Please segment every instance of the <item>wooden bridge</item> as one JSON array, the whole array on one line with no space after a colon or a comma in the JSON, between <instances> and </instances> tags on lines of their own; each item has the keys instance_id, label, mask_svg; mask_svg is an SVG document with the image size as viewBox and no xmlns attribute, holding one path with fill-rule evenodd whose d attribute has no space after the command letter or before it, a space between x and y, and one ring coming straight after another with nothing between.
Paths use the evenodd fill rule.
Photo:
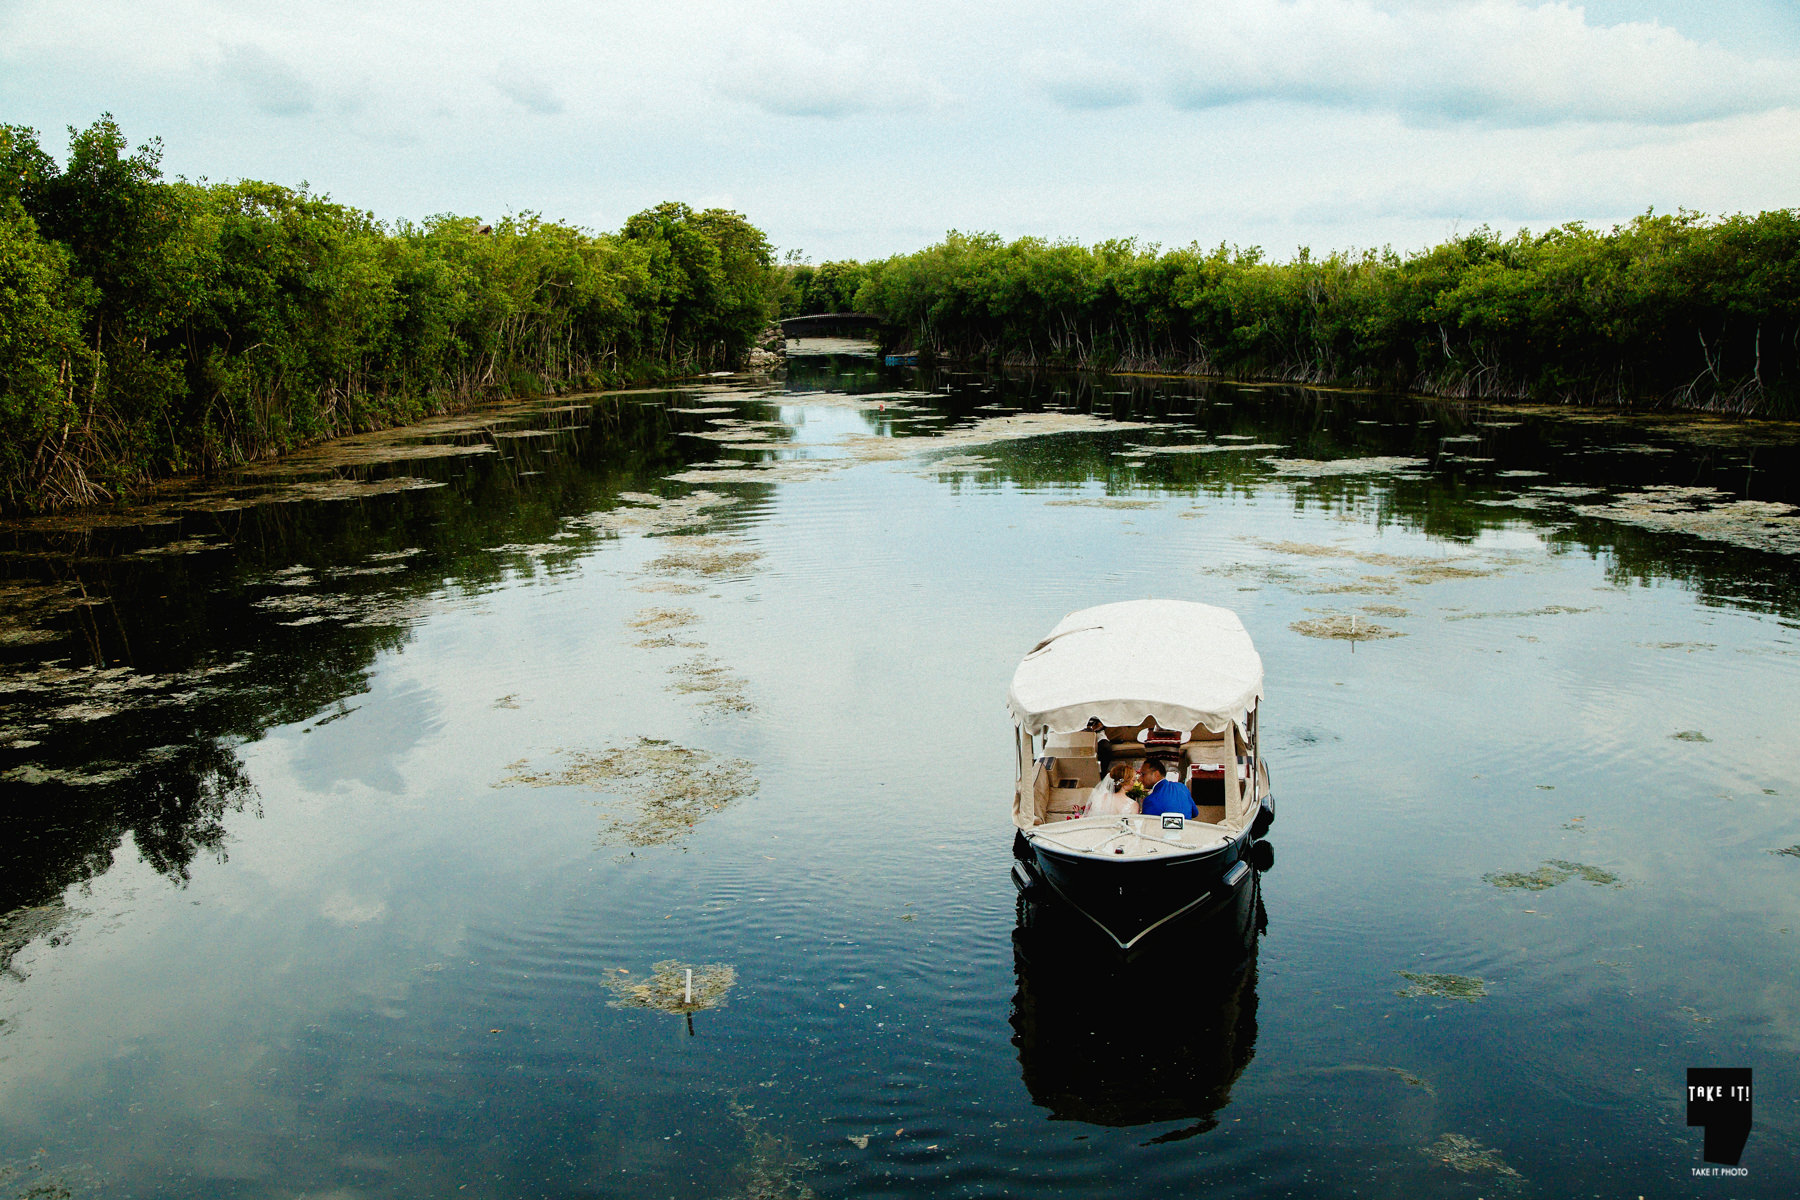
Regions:
<instances>
[{"instance_id":1,"label":"wooden bridge","mask_svg":"<svg viewBox=\"0 0 1800 1200\"><path fill-rule=\"evenodd\" d=\"M791 339L832 336L866 336L875 339L887 324L882 318L871 314L842 312L796 316L779 321L785 337Z\"/></svg>"}]
</instances>

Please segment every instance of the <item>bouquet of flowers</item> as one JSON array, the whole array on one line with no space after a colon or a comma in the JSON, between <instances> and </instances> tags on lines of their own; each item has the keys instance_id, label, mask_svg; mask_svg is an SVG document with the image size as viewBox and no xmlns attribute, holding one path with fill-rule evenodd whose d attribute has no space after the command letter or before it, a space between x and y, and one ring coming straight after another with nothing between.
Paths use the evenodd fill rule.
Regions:
<instances>
[{"instance_id":1,"label":"bouquet of flowers","mask_svg":"<svg viewBox=\"0 0 1800 1200\"><path fill-rule=\"evenodd\" d=\"M1141 800L1147 793L1148 789L1142 784L1135 769L1128 766L1123 768L1124 774L1119 780L1119 790L1133 800Z\"/></svg>"}]
</instances>

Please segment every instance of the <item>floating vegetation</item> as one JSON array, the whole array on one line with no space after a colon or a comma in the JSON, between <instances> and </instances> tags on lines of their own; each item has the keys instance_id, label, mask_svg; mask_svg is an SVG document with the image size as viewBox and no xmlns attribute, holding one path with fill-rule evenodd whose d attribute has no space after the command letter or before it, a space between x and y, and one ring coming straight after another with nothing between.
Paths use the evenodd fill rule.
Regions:
<instances>
[{"instance_id":1,"label":"floating vegetation","mask_svg":"<svg viewBox=\"0 0 1800 1200\"><path fill-rule=\"evenodd\" d=\"M422 617L432 607L426 598L376 592L356 595L338 593L286 592L264 597L254 602L253 606L268 612L291 615L293 619L277 622L283 626L299 627L330 620L343 622L347 628L402 625Z\"/></svg>"},{"instance_id":2,"label":"floating vegetation","mask_svg":"<svg viewBox=\"0 0 1800 1200\"><path fill-rule=\"evenodd\" d=\"M1153 427L1145 423L1112 420L1071 412L1015 413L986 418L965 425L955 426L929 438L854 438L846 445L859 458L889 459L950 446L972 446L1055 434L1081 432L1112 433L1142 430Z\"/></svg>"},{"instance_id":3,"label":"floating vegetation","mask_svg":"<svg viewBox=\"0 0 1800 1200\"><path fill-rule=\"evenodd\" d=\"M31 763L25 763L0 774L0 781L30 785L53 783L74 787L95 787L111 785L129 778L135 771L134 765L98 761L81 770L48 768ZM95 716L112 715L113 710L96 711ZM69 719L65 710L54 715L65 720Z\"/></svg>"},{"instance_id":4,"label":"floating vegetation","mask_svg":"<svg viewBox=\"0 0 1800 1200\"><path fill-rule=\"evenodd\" d=\"M1077 497L1045 501L1046 507L1089 507L1122 510L1141 510L1159 507L1160 501L1144 499L1133 499L1113 497Z\"/></svg>"},{"instance_id":5,"label":"floating vegetation","mask_svg":"<svg viewBox=\"0 0 1800 1200\"><path fill-rule=\"evenodd\" d=\"M1800 844L1776 849L1768 851L1772 854L1797 858L1800 858Z\"/></svg>"},{"instance_id":6,"label":"floating vegetation","mask_svg":"<svg viewBox=\"0 0 1800 1200\"><path fill-rule=\"evenodd\" d=\"M94 1196L103 1194L107 1189L99 1172L89 1164L45 1170L45 1150L37 1149L29 1158L0 1164L0 1191L16 1200L72 1200L77 1196ZM5 1021L0 1021L0 1031L4 1030Z\"/></svg>"},{"instance_id":7,"label":"floating vegetation","mask_svg":"<svg viewBox=\"0 0 1800 1200\"><path fill-rule=\"evenodd\" d=\"M57 722L94 721L131 711L229 696L235 690L227 677L247 665L246 659L215 666L201 665L186 671L163 674L140 673L125 667L95 667L77 668L49 665L0 673L0 703L17 713L20 702L28 699L46 719L8 726L12 747L22 749L37 744L35 737L19 738L18 734L35 735L50 731ZM66 772L24 764L17 782L66 782L78 784L110 781L72 776ZM165 747L140 752L138 767L172 751ZM91 773L109 776L118 764L91 764Z\"/></svg>"},{"instance_id":8,"label":"floating vegetation","mask_svg":"<svg viewBox=\"0 0 1800 1200\"><path fill-rule=\"evenodd\" d=\"M1711 739L1701 731L1695 730L1684 730L1669 735L1672 739L1695 743L1710 743Z\"/></svg>"},{"instance_id":9,"label":"floating vegetation","mask_svg":"<svg viewBox=\"0 0 1800 1200\"><path fill-rule=\"evenodd\" d=\"M1307 593L1317 595L1350 594L1394 594L1400 591L1399 586L1385 577L1365 575L1357 579L1337 582L1318 583L1303 587ZM1396 615L1405 615L1404 609Z\"/></svg>"},{"instance_id":10,"label":"floating vegetation","mask_svg":"<svg viewBox=\"0 0 1800 1200\"><path fill-rule=\"evenodd\" d=\"M644 638L632 644L637 648L647 650L658 649L704 649L705 643L678 638L673 632Z\"/></svg>"},{"instance_id":11,"label":"floating vegetation","mask_svg":"<svg viewBox=\"0 0 1800 1200\"><path fill-rule=\"evenodd\" d=\"M532 428L512 430L498 430L491 432L490 436L496 439L532 439L556 437L574 432L577 427L565 426L558 428Z\"/></svg>"},{"instance_id":12,"label":"floating vegetation","mask_svg":"<svg viewBox=\"0 0 1800 1200\"><path fill-rule=\"evenodd\" d=\"M778 441L766 430L740 427L733 423L731 427L715 430L683 432L682 436L720 442L766 444L774 444ZM723 422L713 422L717 424L727 424Z\"/></svg>"},{"instance_id":13,"label":"floating vegetation","mask_svg":"<svg viewBox=\"0 0 1800 1200\"><path fill-rule=\"evenodd\" d=\"M1315 638L1352 641L1378 640L1405 636L1401 631L1360 619L1356 613L1346 614L1336 614L1294 622L1289 628L1306 636Z\"/></svg>"},{"instance_id":14,"label":"floating vegetation","mask_svg":"<svg viewBox=\"0 0 1800 1200\"><path fill-rule=\"evenodd\" d=\"M746 695L746 681L720 662L705 655L697 655L673 669L670 690L680 693L702 696L702 706L718 713L745 713L755 708Z\"/></svg>"},{"instance_id":15,"label":"floating vegetation","mask_svg":"<svg viewBox=\"0 0 1800 1200\"><path fill-rule=\"evenodd\" d=\"M1423 1155L1464 1174L1489 1173L1513 1180L1523 1179L1521 1175L1503 1160L1498 1150L1485 1146L1475 1139L1455 1133L1446 1133L1420 1151Z\"/></svg>"},{"instance_id":16,"label":"floating vegetation","mask_svg":"<svg viewBox=\"0 0 1800 1200\"><path fill-rule=\"evenodd\" d=\"M74 915L60 897L45 905L20 907L0 915L0 972L12 973L12 959L31 942L39 938L55 935Z\"/></svg>"},{"instance_id":17,"label":"floating vegetation","mask_svg":"<svg viewBox=\"0 0 1800 1200\"><path fill-rule=\"evenodd\" d=\"M647 564L645 569L656 574L713 577L743 574L762 557L760 551L749 548L740 539L721 537L673 537L662 540L668 551Z\"/></svg>"},{"instance_id":18,"label":"floating vegetation","mask_svg":"<svg viewBox=\"0 0 1800 1200\"><path fill-rule=\"evenodd\" d=\"M493 786L571 787L611 793L619 800L602 822L601 843L645 847L673 843L692 830L700 820L756 792L758 783L747 760L720 758L664 740L641 737L634 742L610 748L601 753L564 752L565 763L558 771L534 770L526 759L508 765L509 773Z\"/></svg>"},{"instance_id":19,"label":"floating vegetation","mask_svg":"<svg viewBox=\"0 0 1800 1200\"><path fill-rule=\"evenodd\" d=\"M679 497L660 497L649 493L625 492L619 495L619 505L613 509L585 514L564 521L565 530L585 529L617 535L628 533L647 535L669 534L705 523L716 509L737 504L736 498L707 490L698 489Z\"/></svg>"},{"instance_id":20,"label":"floating vegetation","mask_svg":"<svg viewBox=\"0 0 1800 1200\"><path fill-rule=\"evenodd\" d=\"M1399 618L1407 617L1411 614L1407 609L1399 606L1386 604L1369 604L1362 606L1362 611L1372 615Z\"/></svg>"},{"instance_id":21,"label":"floating vegetation","mask_svg":"<svg viewBox=\"0 0 1800 1200\"><path fill-rule=\"evenodd\" d=\"M764 1119L755 1117L747 1106L734 1099L730 1103L730 1111L742 1130L747 1144L748 1158L738 1171L742 1184L740 1195L746 1200L814 1200L815 1192L800 1179L801 1174L815 1166L811 1161L796 1155L789 1141L768 1132L764 1125Z\"/></svg>"},{"instance_id":22,"label":"floating vegetation","mask_svg":"<svg viewBox=\"0 0 1800 1200\"><path fill-rule=\"evenodd\" d=\"M132 552L126 557L143 558L170 556L181 556L192 553L232 549L230 543L208 537L197 536L172 541L155 546L141 548Z\"/></svg>"},{"instance_id":23,"label":"floating vegetation","mask_svg":"<svg viewBox=\"0 0 1800 1200\"><path fill-rule=\"evenodd\" d=\"M1563 605L1548 605L1537 608L1525 610L1464 613L1453 614L1444 618L1448 621L1458 621L1478 619L1523 618L1552 615L1587 613L1600 610L1593 607L1575 607Z\"/></svg>"},{"instance_id":24,"label":"floating vegetation","mask_svg":"<svg viewBox=\"0 0 1800 1200\"><path fill-rule=\"evenodd\" d=\"M1421 458L1388 456L1324 460L1267 458L1263 460L1278 477L1302 479L1329 478L1347 476L1388 475L1418 478L1421 471L1429 467L1429 461Z\"/></svg>"},{"instance_id":25,"label":"floating vegetation","mask_svg":"<svg viewBox=\"0 0 1800 1200\"><path fill-rule=\"evenodd\" d=\"M701 593L706 590L705 586L676 580L659 579L642 581L634 585L634 590L646 593L689 595Z\"/></svg>"},{"instance_id":26,"label":"floating vegetation","mask_svg":"<svg viewBox=\"0 0 1800 1200\"><path fill-rule=\"evenodd\" d=\"M734 463L729 466L709 466L691 469L664 476L667 480L695 484L738 483L767 484L810 480L848 465L841 460L791 458L755 464Z\"/></svg>"},{"instance_id":27,"label":"floating vegetation","mask_svg":"<svg viewBox=\"0 0 1800 1200\"><path fill-rule=\"evenodd\" d=\"M626 622L632 628L647 632L660 632L695 624L700 618L693 610L654 607L641 610Z\"/></svg>"},{"instance_id":28,"label":"floating vegetation","mask_svg":"<svg viewBox=\"0 0 1800 1200\"><path fill-rule=\"evenodd\" d=\"M1399 975L1410 982L1395 994L1404 997L1427 997L1460 1000L1472 1002L1487 995L1487 981L1478 977L1438 973L1419 973L1400 970Z\"/></svg>"},{"instance_id":29,"label":"floating vegetation","mask_svg":"<svg viewBox=\"0 0 1800 1200\"><path fill-rule=\"evenodd\" d=\"M1440 557L1398 555L1365 549L1352 545L1334 545L1285 541L1258 541L1257 546L1286 556L1346 558L1369 566L1397 568L1400 572L1399 581L1410 584L1427 584L1444 580L1477 578L1495 573L1494 567L1481 565L1470 555L1457 560ZM1393 580L1375 576L1363 576L1373 591L1376 583L1392 586Z\"/></svg>"},{"instance_id":30,"label":"floating vegetation","mask_svg":"<svg viewBox=\"0 0 1800 1200\"><path fill-rule=\"evenodd\" d=\"M11 646L38 645L61 640L65 635L59 631L34 628L0 628L0 645Z\"/></svg>"},{"instance_id":31,"label":"floating vegetation","mask_svg":"<svg viewBox=\"0 0 1800 1200\"><path fill-rule=\"evenodd\" d=\"M1218 443L1207 443L1176 445L1138 445L1130 448L1133 455L1192 455L1232 452L1260 452L1285 450L1286 444L1231 441L1235 436L1240 438L1244 435L1221 435Z\"/></svg>"},{"instance_id":32,"label":"floating vegetation","mask_svg":"<svg viewBox=\"0 0 1800 1200\"><path fill-rule=\"evenodd\" d=\"M654 963L650 976L639 978L622 969L608 972L601 980L616 998L608 1006L616 1008L636 1007L677 1015L686 1015L724 1006L738 974L730 964L690 964L670 959ZM692 973L690 990L688 973Z\"/></svg>"},{"instance_id":33,"label":"floating vegetation","mask_svg":"<svg viewBox=\"0 0 1800 1200\"><path fill-rule=\"evenodd\" d=\"M1546 890L1576 877L1598 886L1623 886L1618 876L1602 868L1561 859L1548 861L1532 872L1497 872L1484 875L1483 880L1498 888L1534 891Z\"/></svg>"},{"instance_id":34,"label":"floating vegetation","mask_svg":"<svg viewBox=\"0 0 1800 1200\"><path fill-rule=\"evenodd\" d=\"M1488 576L1496 573L1489 568L1447 563L1434 563L1406 568L1402 573L1406 582L1414 584L1426 584L1454 580L1461 580Z\"/></svg>"},{"instance_id":35,"label":"floating vegetation","mask_svg":"<svg viewBox=\"0 0 1800 1200\"><path fill-rule=\"evenodd\" d=\"M487 442L460 443L386 440L383 433L337 440L294 453L250 473L251 479L378 465L401 461L427 460L495 453L494 445ZM403 427L405 433L415 437L429 431L417 426Z\"/></svg>"},{"instance_id":36,"label":"floating vegetation","mask_svg":"<svg viewBox=\"0 0 1800 1200\"><path fill-rule=\"evenodd\" d=\"M1661 485L1616 496L1607 504L1574 506L1573 511L1580 515L1605 519L1656 531L1681 533L1746 548L1790 555L1800 554L1800 508L1786 503L1732 499L1729 494L1714 488Z\"/></svg>"}]
</instances>

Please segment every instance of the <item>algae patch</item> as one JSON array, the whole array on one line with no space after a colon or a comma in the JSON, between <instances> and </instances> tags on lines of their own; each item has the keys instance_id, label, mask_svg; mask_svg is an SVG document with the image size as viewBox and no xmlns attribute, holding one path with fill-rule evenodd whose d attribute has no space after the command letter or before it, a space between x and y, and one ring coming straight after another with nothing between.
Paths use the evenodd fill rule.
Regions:
<instances>
[{"instance_id":1,"label":"algae patch","mask_svg":"<svg viewBox=\"0 0 1800 1200\"><path fill-rule=\"evenodd\" d=\"M1356 614L1344 614L1340 613L1294 622L1289 628L1308 637L1351 641L1378 640L1405 636L1401 631L1362 619Z\"/></svg>"},{"instance_id":2,"label":"algae patch","mask_svg":"<svg viewBox=\"0 0 1800 1200\"><path fill-rule=\"evenodd\" d=\"M815 1193L799 1176L816 1164L797 1154L787 1139L771 1133L764 1127L766 1119L754 1116L747 1105L733 1098L729 1107L745 1138L748 1157L737 1171L744 1200L815 1200Z\"/></svg>"},{"instance_id":3,"label":"algae patch","mask_svg":"<svg viewBox=\"0 0 1800 1200\"><path fill-rule=\"evenodd\" d=\"M1142 510L1158 507L1161 502L1153 500L1110 497L1080 497L1049 500L1045 502L1047 507L1089 507L1120 510Z\"/></svg>"},{"instance_id":4,"label":"algae patch","mask_svg":"<svg viewBox=\"0 0 1800 1200\"><path fill-rule=\"evenodd\" d=\"M1680 533L1746 548L1788 555L1800 555L1800 509L1787 503L1731 499L1729 494L1713 488L1660 485L1616 496L1610 503L1573 506L1573 511L1579 515L1606 519L1654 531Z\"/></svg>"},{"instance_id":5,"label":"algae patch","mask_svg":"<svg viewBox=\"0 0 1800 1200\"><path fill-rule=\"evenodd\" d=\"M693 610L652 607L638 611L627 623L632 628L648 633L658 633L695 624L700 618Z\"/></svg>"},{"instance_id":6,"label":"algae patch","mask_svg":"<svg viewBox=\"0 0 1800 1200\"><path fill-rule=\"evenodd\" d=\"M557 770L536 769L525 759L508 765L509 773L493 786L577 787L610 794L614 798L602 820L601 843L645 847L674 843L693 829L699 821L756 792L758 785L751 764L742 759L722 758L664 740L643 737L600 753L564 752L564 762Z\"/></svg>"},{"instance_id":7,"label":"algae patch","mask_svg":"<svg viewBox=\"0 0 1800 1200\"><path fill-rule=\"evenodd\" d=\"M1599 886L1623 886L1617 875L1602 868L1583 863L1560 859L1547 861L1535 870L1528 872L1495 872L1484 875L1483 880L1500 889L1536 891L1546 890L1574 878Z\"/></svg>"},{"instance_id":8,"label":"algae patch","mask_svg":"<svg viewBox=\"0 0 1800 1200\"><path fill-rule=\"evenodd\" d=\"M1695 743L1710 743L1711 739L1701 731L1695 730L1684 730L1669 735L1672 739Z\"/></svg>"},{"instance_id":9,"label":"algae patch","mask_svg":"<svg viewBox=\"0 0 1800 1200\"><path fill-rule=\"evenodd\" d=\"M1488 1173L1515 1180L1522 1179L1521 1175L1503 1160L1498 1150L1485 1146L1475 1139L1455 1133L1445 1133L1434 1142L1420 1150L1422 1154L1463 1174Z\"/></svg>"},{"instance_id":10,"label":"algae patch","mask_svg":"<svg viewBox=\"0 0 1800 1200\"><path fill-rule=\"evenodd\" d=\"M564 531L590 530L616 535L630 533L648 535L667 534L701 525L713 517L713 510L737 504L737 499L704 489L696 489L687 495L678 497L662 497L647 493L625 492L618 495L619 504L612 509L565 520Z\"/></svg>"},{"instance_id":11,"label":"algae patch","mask_svg":"<svg viewBox=\"0 0 1800 1200\"><path fill-rule=\"evenodd\" d=\"M700 653L673 669L670 690L683 694L700 696L702 706L718 713L745 713L755 708L746 695L747 682L720 661Z\"/></svg>"},{"instance_id":12,"label":"algae patch","mask_svg":"<svg viewBox=\"0 0 1800 1200\"><path fill-rule=\"evenodd\" d=\"M750 548L739 539L720 537L671 537L664 540L667 551L646 564L646 570L654 574L711 577L740 575L749 570L762 556L760 551Z\"/></svg>"},{"instance_id":13,"label":"algae patch","mask_svg":"<svg viewBox=\"0 0 1800 1200\"><path fill-rule=\"evenodd\" d=\"M1420 478L1420 472L1429 467L1428 460L1413 457L1378 456L1324 460L1267 458L1263 460L1278 477L1296 479L1313 479L1352 476L1373 476L1384 475L1399 478Z\"/></svg>"},{"instance_id":14,"label":"algae patch","mask_svg":"<svg viewBox=\"0 0 1800 1200\"><path fill-rule=\"evenodd\" d=\"M1590 607L1575 607L1563 605L1546 605L1538 608L1525 610L1461 613L1444 617L1448 621L1508 618L1524 618L1553 615L1577 614L1598 611Z\"/></svg>"},{"instance_id":15,"label":"algae patch","mask_svg":"<svg viewBox=\"0 0 1800 1200\"><path fill-rule=\"evenodd\" d=\"M1419 973L1400 970L1399 975L1408 981L1408 986L1395 993L1403 997L1428 997L1452 999L1472 1002L1487 995L1487 981L1478 977L1439 973Z\"/></svg>"},{"instance_id":16,"label":"algae patch","mask_svg":"<svg viewBox=\"0 0 1800 1200\"><path fill-rule=\"evenodd\" d=\"M736 982L737 972L733 966L721 963L693 964L670 959L654 963L650 976L641 978L622 970L608 972L601 981L615 997L608 1005L615 1008L642 1008L674 1015L687 1015L724 1006ZM692 970L691 994L688 988L688 973Z\"/></svg>"}]
</instances>

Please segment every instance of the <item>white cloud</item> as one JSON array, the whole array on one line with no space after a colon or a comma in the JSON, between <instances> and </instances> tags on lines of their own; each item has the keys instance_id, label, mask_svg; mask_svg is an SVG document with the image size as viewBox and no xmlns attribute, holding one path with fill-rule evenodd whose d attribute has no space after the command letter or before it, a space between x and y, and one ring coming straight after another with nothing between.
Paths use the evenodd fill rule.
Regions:
<instances>
[{"instance_id":1,"label":"white cloud","mask_svg":"<svg viewBox=\"0 0 1800 1200\"><path fill-rule=\"evenodd\" d=\"M1066 109L1081 111L1103 110L1128 106L1138 102L1142 95L1142 84L1132 71L1116 62L1097 60L1078 52L1060 50L1032 53L1024 61L1024 73L1057 104Z\"/></svg>"},{"instance_id":2,"label":"white cloud","mask_svg":"<svg viewBox=\"0 0 1800 1200\"><path fill-rule=\"evenodd\" d=\"M1447 3L1377 2L1370 0L1206 0L1200 3L1157 4L1146 11L1147 21L1173 44L1166 69L1167 96L1181 108L1204 109L1252 100L1282 100L1327 107L1392 110L1423 121L1523 125L1568 121L1680 123L1769 110L1800 103L1800 75L1791 61L1750 58L1648 21L1602 26L1589 24L1583 9L1562 3L1534 5L1512 0L1453 0Z\"/></svg>"},{"instance_id":3,"label":"white cloud","mask_svg":"<svg viewBox=\"0 0 1800 1200\"><path fill-rule=\"evenodd\" d=\"M907 111L924 107L943 95L943 90L889 54L879 58L864 45L842 43L826 47L793 37L774 38L752 34L736 65L728 68L717 86L720 94L749 103L771 116L837 118L873 111Z\"/></svg>"},{"instance_id":4,"label":"white cloud","mask_svg":"<svg viewBox=\"0 0 1800 1200\"><path fill-rule=\"evenodd\" d=\"M1800 6L1733 9L1739 32L1713 45L1713 19L1684 0L1605 0L1603 8L1502 0L1043 0L1028 7L917 0L854 12L828 0L775 0L753 7L729 0L517 0L502 10L483 0L0 0L0 119L35 126L58 153L61 129L112 110L134 142L161 135L169 174L301 181L386 217L528 211L605 228L658 201L727 195L780 246L802 246L817 260L910 250L953 227L1092 239L1133 234L1168 244L1258 243L1281 255L1295 246L1420 245L1471 225L1623 220L1649 206L1723 212L1791 205L1800 188Z\"/></svg>"},{"instance_id":5,"label":"white cloud","mask_svg":"<svg viewBox=\"0 0 1800 1200\"><path fill-rule=\"evenodd\" d=\"M234 43L225 47L221 56L220 71L225 81L245 95L257 110L274 116L297 116L311 112L316 108L317 88L259 46Z\"/></svg>"},{"instance_id":6,"label":"white cloud","mask_svg":"<svg viewBox=\"0 0 1800 1200\"><path fill-rule=\"evenodd\" d=\"M557 115L563 112L566 106L555 90L533 71L514 65L502 69L493 76L492 81L497 90L525 110L541 116Z\"/></svg>"}]
</instances>

